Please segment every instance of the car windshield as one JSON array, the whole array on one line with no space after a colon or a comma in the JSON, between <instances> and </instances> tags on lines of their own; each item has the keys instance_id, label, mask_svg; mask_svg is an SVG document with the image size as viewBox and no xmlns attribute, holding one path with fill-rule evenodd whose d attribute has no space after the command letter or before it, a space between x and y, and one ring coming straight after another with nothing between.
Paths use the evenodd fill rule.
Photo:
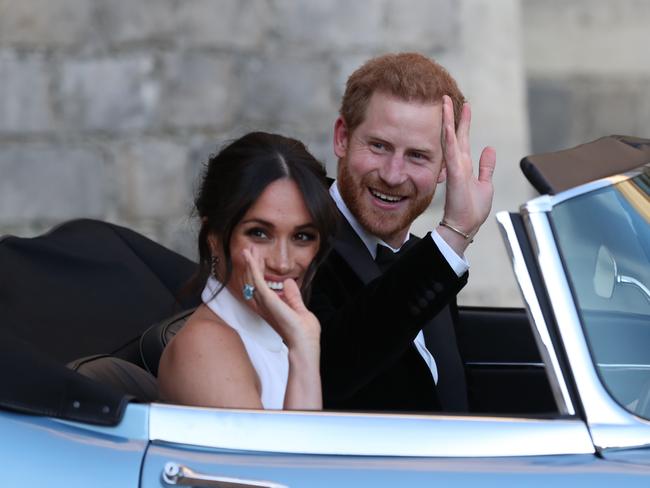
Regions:
<instances>
[{"instance_id":1,"label":"car windshield","mask_svg":"<svg viewBox=\"0 0 650 488\"><path fill-rule=\"evenodd\" d=\"M571 284L590 350L603 384L621 405L640 416L650 419L650 165L636 177L563 201L552 209L552 222L569 280Z\"/></svg>"}]
</instances>

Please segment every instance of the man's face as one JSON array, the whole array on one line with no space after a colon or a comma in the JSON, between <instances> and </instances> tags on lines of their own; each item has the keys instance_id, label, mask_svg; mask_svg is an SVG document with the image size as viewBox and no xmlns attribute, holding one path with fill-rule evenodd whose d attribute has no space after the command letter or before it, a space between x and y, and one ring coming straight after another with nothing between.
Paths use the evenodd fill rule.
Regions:
<instances>
[{"instance_id":1,"label":"man's face","mask_svg":"<svg viewBox=\"0 0 650 488\"><path fill-rule=\"evenodd\" d=\"M369 101L364 121L350 134L342 118L337 119L335 126L334 143L335 152L339 159L338 170L338 185L344 201L362 226L368 231L396 248L401 246L412 223L430 204L438 182L444 181L443 154L441 145L442 103L426 104L405 101L382 93L374 93Z\"/></svg>"}]
</instances>

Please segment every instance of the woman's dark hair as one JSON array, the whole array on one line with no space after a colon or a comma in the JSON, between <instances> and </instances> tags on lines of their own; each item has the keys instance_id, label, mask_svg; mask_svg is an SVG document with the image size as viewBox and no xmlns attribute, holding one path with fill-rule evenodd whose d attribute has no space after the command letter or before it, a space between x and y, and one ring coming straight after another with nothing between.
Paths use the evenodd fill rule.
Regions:
<instances>
[{"instance_id":1,"label":"woman's dark hair","mask_svg":"<svg viewBox=\"0 0 650 488\"><path fill-rule=\"evenodd\" d=\"M191 284L197 287L203 284L212 271L209 236L217 235L225 265L225 275L218 277L224 287L230 279L232 272L232 257L230 251L230 243L233 231L248 210L272 182L285 178L294 181L299 188L311 217L320 236L320 246L315 258L307 269L303 282L302 293L307 300L311 281L317 268L329 250L329 239L336 231L338 214L327 189L326 173L323 165L310 154L302 142L276 134L261 132L252 132L234 141L209 159L195 203L201 225L198 237L199 269Z\"/></svg>"}]
</instances>

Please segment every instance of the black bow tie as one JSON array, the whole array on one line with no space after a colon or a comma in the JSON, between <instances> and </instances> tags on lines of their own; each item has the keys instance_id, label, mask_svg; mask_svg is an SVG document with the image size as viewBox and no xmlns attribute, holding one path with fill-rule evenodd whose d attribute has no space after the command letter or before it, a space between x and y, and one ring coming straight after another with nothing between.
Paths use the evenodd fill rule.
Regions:
<instances>
[{"instance_id":1,"label":"black bow tie","mask_svg":"<svg viewBox=\"0 0 650 488\"><path fill-rule=\"evenodd\" d=\"M376 254L375 261L379 267L383 274L394 262L398 260L399 256L407 250L413 243L413 239L409 239L397 252L393 252L390 248L386 246L381 244L377 244L377 249Z\"/></svg>"}]
</instances>

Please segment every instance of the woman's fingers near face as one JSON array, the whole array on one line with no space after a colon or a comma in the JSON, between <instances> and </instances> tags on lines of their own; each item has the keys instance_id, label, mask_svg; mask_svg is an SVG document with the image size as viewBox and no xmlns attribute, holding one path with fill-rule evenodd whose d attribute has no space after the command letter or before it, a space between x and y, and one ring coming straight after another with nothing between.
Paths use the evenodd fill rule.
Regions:
<instances>
[{"instance_id":1,"label":"woman's fingers near face","mask_svg":"<svg viewBox=\"0 0 650 488\"><path fill-rule=\"evenodd\" d=\"M253 284L255 283L254 274L254 261L251 252L247 249L245 249L242 254L246 263L245 282L248 283Z\"/></svg>"},{"instance_id":2,"label":"woman's fingers near face","mask_svg":"<svg viewBox=\"0 0 650 488\"><path fill-rule=\"evenodd\" d=\"M264 263L262 259L254 248L249 249L244 249L243 253L247 264L247 272L250 273L249 278L257 282L259 281L263 282L264 267Z\"/></svg>"},{"instance_id":3,"label":"woman's fingers near face","mask_svg":"<svg viewBox=\"0 0 650 488\"><path fill-rule=\"evenodd\" d=\"M296 282L292 279L286 279L284 282L284 293L285 301L294 311L299 312L306 310L302 297L300 290Z\"/></svg>"},{"instance_id":4,"label":"woman's fingers near face","mask_svg":"<svg viewBox=\"0 0 650 488\"><path fill-rule=\"evenodd\" d=\"M245 279L246 279L245 284L249 284L254 286L255 290L253 294L253 298L258 305L265 291L265 287L266 285L263 278L263 265L254 249L243 249L243 255L247 265Z\"/></svg>"}]
</instances>

